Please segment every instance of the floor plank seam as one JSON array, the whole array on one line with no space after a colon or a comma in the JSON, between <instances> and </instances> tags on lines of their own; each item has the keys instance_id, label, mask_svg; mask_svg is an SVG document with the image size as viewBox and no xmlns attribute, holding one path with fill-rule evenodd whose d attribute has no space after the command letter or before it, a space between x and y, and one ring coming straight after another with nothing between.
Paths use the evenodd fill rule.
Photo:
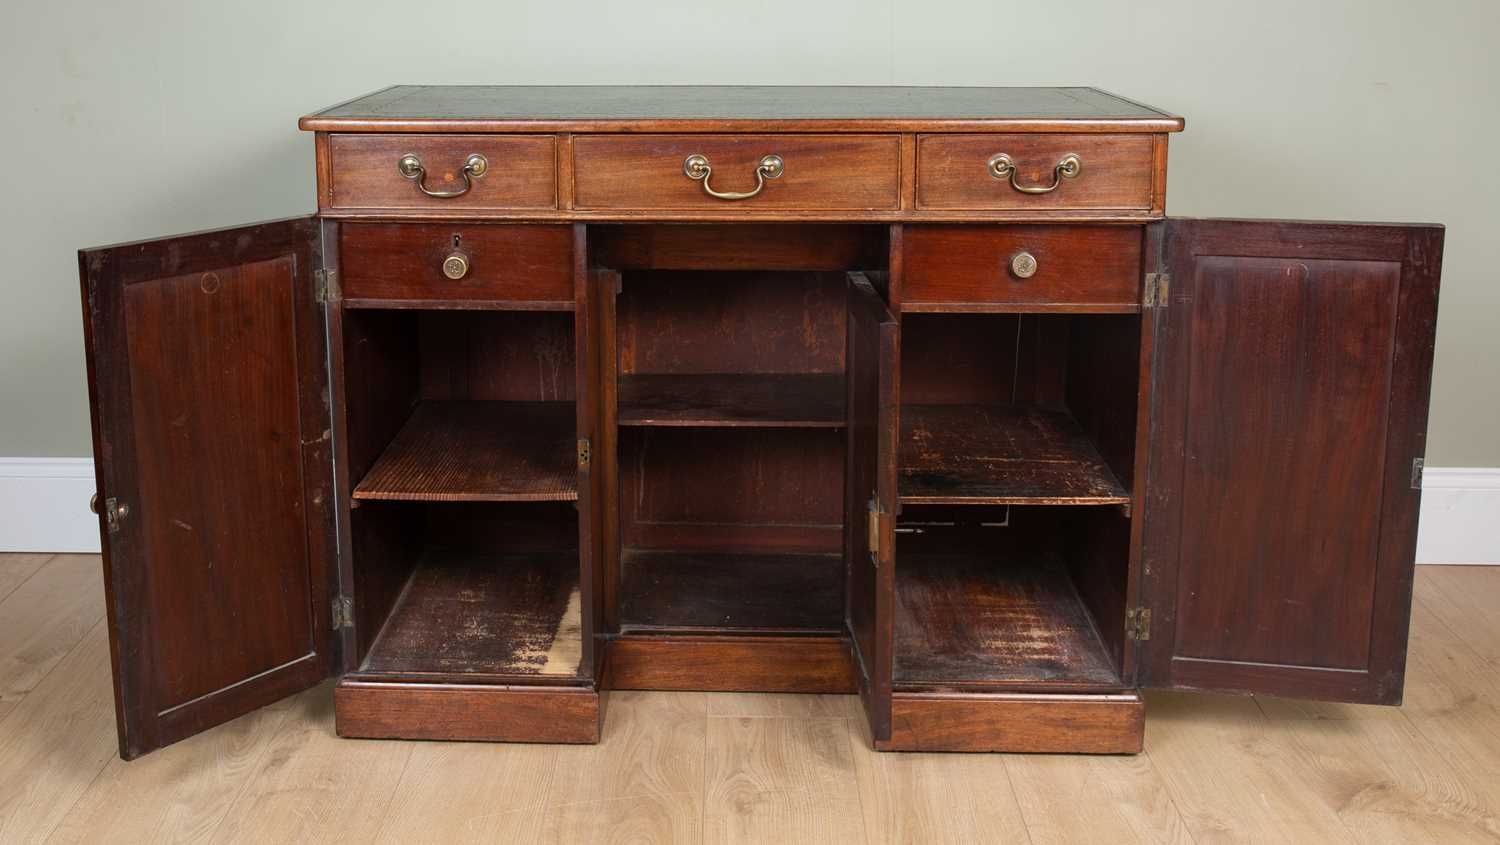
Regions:
<instances>
[{"instance_id":1,"label":"floor plank seam","mask_svg":"<svg viewBox=\"0 0 1500 845\"><path fill-rule=\"evenodd\" d=\"M220 828L230 816L230 812L237 803L254 778L252 776L261 770L263 758L275 745L276 738L281 735L282 729L292 718L293 707L286 707L276 726L276 730L267 732L261 747L244 768L250 775L243 778L231 797L222 802L222 811L203 840L210 842L218 841L217 836Z\"/></svg>"},{"instance_id":2,"label":"floor plank seam","mask_svg":"<svg viewBox=\"0 0 1500 845\"><path fill-rule=\"evenodd\" d=\"M100 625L106 623L102 612L99 619L87 629L84 635L39 679L37 683L6 715L11 718L24 711L19 702L37 692L78 649L84 647L89 638L94 635ZM88 784L69 805L67 810L59 815L57 820L45 832L44 836L38 837L36 841L49 841L87 793L89 788L99 779L112 761L113 757L107 757L99 768L91 777ZM5 720L0 720L0 726L4 725Z\"/></svg>"},{"instance_id":3,"label":"floor plank seam","mask_svg":"<svg viewBox=\"0 0 1500 845\"><path fill-rule=\"evenodd\" d=\"M63 556L58 554L53 554L46 558L28 575L14 585L2 595L0 595L0 610L3 610L5 602L9 597L45 570L58 558Z\"/></svg>"},{"instance_id":4,"label":"floor plank seam","mask_svg":"<svg viewBox=\"0 0 1500 845\"><path fill-rule=\"evenodd\" d=\"M707 696L703 696L703 740L701 748L701 763L702 775L700 782L700 793L697 835L699 843L705 841L707 834L708 791L709 771L709 752L708 748L709 738L710 701Z\"/></svg>"},{"instance_id":5,"label":"floor plank seam","mask_svg":"<svg viewBox=\"0 0 1500 845\"><path fill-rule=\"evenodd\" d=\"M556 802L548 801L543 801L542 808L547 810L568 808L617 801L627 801L645 798L671 798L694 795L691 791L677 790L659 791L636 792L577 800Z\"/></svg>"},{"instance_id":6,"label":"floor plank seam","mask_svg":"<svg viewBox=\"0 0 1500 845\"><path fill-rule=\"evenodd\" d=\"M874 840L864 802L864 790L860 788L857 765L855 761L857 756L862 750L859 746L863 744L863 735L858 726L854 725L848 717L844 717L846 738L851 756L852 776L854 784L854 789L860 813L862 838L866 845L879 845Z\"/></svg>"},{"instance_id":7,"label":"floor plank seam","mask_svg":"<svg viewBox=\"0 0 1500 845\"><path fill-rule=\"evenodd\" d=\"M1197 845L1197 839L1187 821L1186 817L1178 805L1177 798L1172 792L1167 778L1163 777L1158 770L1155 762L1144 745L1139 755L1145 759L1152 776L1161 787L1182 832L1193 845Z\"/></svg>"},{"instance_id":8,"label":"floor plank seam","mask_svg":"<svg viewBox=\"0 0 1500 845\"><path fill-rule=\"evenodd\" d=\"M1020 812L1022 827L1026 835L1029 845L1034 845L1035 839L1031 829L1031 823L1026 817L1026 806L1021 802L1020 795L1015 786L1013 774L1008 761L1002 761L1001 770L1005 773L1007 785L1013 802Z\"/></svg>"}]
</instances>

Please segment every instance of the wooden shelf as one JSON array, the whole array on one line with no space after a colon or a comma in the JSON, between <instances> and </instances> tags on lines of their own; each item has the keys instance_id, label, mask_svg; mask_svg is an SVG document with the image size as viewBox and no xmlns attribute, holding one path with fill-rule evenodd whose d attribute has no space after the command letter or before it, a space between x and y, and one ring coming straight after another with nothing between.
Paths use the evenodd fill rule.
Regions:
<instances>
[{"instance_id":1,"label":"wooden shelf","mask_svg":"<svg viewBox=\"0 0 1500 845\"><path fill-rule=\"evenodd\" d=\"M469 501L572 501L578 499L575 442L576 423L574 403L570 402L434 401L421 403L355 489L354 500Z\"/></svg>"},{"instance_id":2,"label":"wooden shelf","mask_svg":"<svg viewBox=\"0 0 1500 845\"><path fill-rule=\"evenodd\" d=\"M620 375L618 383L618 424L622 426L840 428L845 426L845 380L842 373L826 374L733 374L677 375L654 374Z\"/></svg>"},{"instance_id":3,"label":"wooden shelf","mask_svg":"<svg viewBox=\"0 0 1500 845\"><path fill-rule=\"evenodd\" d=\"M998 554L902 554L896 568L894 683L905 685L1055 686L1073 688L1115 688L1122 682L1092 620L1061 561L1044 555L1030 557L1002 552Z\"/></svg>"},{"instance_id":4,"label":"wooden shelf","mask_svg":"<svg viewBox=\"0 0 1500 845\"><path fill-rule=\"evenodd\" d=\"M361 673L414 675L429 674L575 676L579 672L582 650L578 555L576 551L505 555L479 555L430 551L416 568L361 667Z\"/></svg>"},{"instance_id":5,"label":"wooden shelf","mask_svg":"<svg viewBox=\"0 0 1500 845\"><path fill-rule=\"evenodd\" d=\"M732 553L681 552L627 549L623 552L620 615L622 630L693 631L829 632L841 629L843 613L844 565L840 554Z\"/></svg>"},{"instance_id":6,"label":"wooden shelf","mask_svg":"<svg viewBox=\"0 0 1500 845\"><path fill-rule=\"evenodd\" d=\"M898 492L901 503L916 504L1104 505L1128 503L1132 500L1076 421L1066 412L1025 405L914 405L901 407L901 447Z\"/></svg>"}]
</instances>

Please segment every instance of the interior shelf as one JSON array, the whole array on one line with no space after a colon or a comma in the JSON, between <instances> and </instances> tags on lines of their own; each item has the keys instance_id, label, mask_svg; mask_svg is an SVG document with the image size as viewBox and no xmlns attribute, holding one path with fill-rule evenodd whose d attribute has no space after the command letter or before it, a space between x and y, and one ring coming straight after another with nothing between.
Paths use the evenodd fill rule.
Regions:
<instances>
[{"instance_id":1,"label":"interior shelf","mask_svg":"<svg viewBox=\"0 0 1500 845\"><path fill-rule=\"evenodd\" d=\"M841 628L843 613L844 568L841 554L711 553L625 549L623 553L620 616L622 629L653 630L725 630L776 632L836 632Z\"/></svg>"},{"instance_id":2,"label":"interior shelf","mask_svg":"<svg viewBox=\"0 0 1500 845\"><path fill-rule=\"evenodd\" d=\"M780 374L753 374L738 373L697 375L655 374L620 374L618 382L618 424L624 426L731 427L792 427L837 428L845 426L845 381L843 373L819 374L794 373Z\"/></svg>"},{"instance_id":3,"label":"interior shelf","mask_svg":"<svg viewBox=\"0 0 1500 845\"><path fill-rule=\"evenodd\" d=\"M577 675L580 666L582 643L577 551L497 555L430 551L421 559L367 656L361 671L368 673L518 675Z\"/></svg>"},{"instance_id":4,"label":"interior shelf","mask_svg":"<svg viewBox=\"0 0 1500 845\"><path fill-rule=\"evenodd\" d=\"M973 684L1027 686L1041 683L1074 687L1118 687L1120 679L1092 619L1061 560L1043 555L1029 559L993 554L916 554L900 556L896 569L896 591L894 683L909 685Z\"/></svg>"},{"instance_id":5,"label":"interior shelf","mask_svg":"<svg viewBox=\"0 0 1500 845\"><path fill-rule=\"evenodd\" d=\"M899 501L910 504L1103 505L1129 503L1130 497L1079 425L1067 412L1029 405L908 405L901 408L901 433Z\"/></svg>"},{"instance_id":6,"label":"interior shelf","mask_svg":"<svg viewBox=\"0 0 1500 845\"><path fill-rule=\"evenodd\" d=\"M427 401L418 405L407 422L356 487L352 498L359 500L476 501L573 501L578 499L575 450L575 404L570 402L463 401Z\"/></svg>"}]
</instances>

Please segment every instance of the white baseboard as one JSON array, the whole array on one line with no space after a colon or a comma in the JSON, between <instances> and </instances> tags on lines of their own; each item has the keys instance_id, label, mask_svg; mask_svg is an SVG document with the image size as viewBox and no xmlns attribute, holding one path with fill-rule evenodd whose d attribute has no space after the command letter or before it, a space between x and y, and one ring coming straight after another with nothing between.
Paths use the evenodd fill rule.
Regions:
<instances>
[{"instance_id":1,"label":"white baseboard","mask_svg":"<svg viewBox=\"0 0 1500 845\"><path fill-rule=\"evenodd\" d=\"M1429 468L1423 471L1423 489L1416 558L1419 563L1475 564L1500 564L1500 468Z\"/></svg>"},{"instance_id":2,"label":"white baseboard","mask_svg":"<svg viewBox=\"0 0 1500 845\"><path fill-rule=\"evenodd\" d=\"M94 468L92 458L0 458L0 552L81 552L96 553L101 549L97 517L89 511L88 503L95 490Z\"/></svg>"},{"instance_id":3,"label":"white baseboard","mask_svg":"<svg viewBox=\"0 0 1500 845\"><path fill-rule=\"evenodd\" d=\"M97 519L86 506L94 490L93 464L90 458L0 458L0 552L99 552ZM1421 563L1500 564L1500 468L1428 468L1424 472L1422 510L1416 559Z\"/></svg>"}]
</instances>

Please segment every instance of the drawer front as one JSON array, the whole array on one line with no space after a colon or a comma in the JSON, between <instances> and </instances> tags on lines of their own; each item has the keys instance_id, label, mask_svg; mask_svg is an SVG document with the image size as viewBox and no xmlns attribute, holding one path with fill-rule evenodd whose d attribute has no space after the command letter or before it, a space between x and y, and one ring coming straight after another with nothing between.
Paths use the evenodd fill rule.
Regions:
<instances>
[{"instance_id":1,"label":"drawer front","mask_svg":"<svg viewBox=\"0 0 1500 845\"><path fill-rule=\"evenodd\" d=\"M380 300L414 303L503 302L534 303L542 307L571 308L574 301L571 225L358 223L340 227L340 284L345 301ZM457 254L468 264L461 278L454 279L445 274L444 263Z\"/></svg>"},{"instance_id":2,"label":"drawer front","mask_svg":"<svg viewBox=\"0 0 1500 845\"><path fill-rule=\"evenodd\" d=\"M1155 142L1153 135L1000 134L992 135L925 135L918 138L916 204L921 209L1009 210L1115 210L1147 213L1152 208ZM1068 156L1075 156L1080 166L1072 178L1058 176L1058 165ZM999 156L1007 156L1013 167L997 169L990 163ZM1054 185L1058 187L1044 193L1030 193L1016 188L1038 190Z\"/></svg>"},{"instance_id":3,"label":"drawer front","mask_svg":"<svg viewBox=\"0 0 1500 845\"><path fill-rule=\"evenodd\" d=\"M1043 310L1054 305L1059 310L1131 311L1140 307L1142 232L1137 226L1013 226L906 226L903 238L903 309L910 311L933 310ZM1012 269L1013 258L1024 253L1032 256L1034 273L1024 278Z\"/></svg>"},{"instance_id":4,"label":"drawer front","mask_svg":"<svg viewBox=\"0 0 1500 845\"><path fill-rule=\"evenodd\" d=\"M574 139L575 207L582 209L678 209L752 213L765 210L895 210L899 204L899 136L775 135L638 135L634 136L579 136ZM774 178L766 178L760 192L741 200L711 196L705 187L721 193L749 193L757 187L757 170L766 156L779 156L783 171ZM707 180L693 179L684 171L687 158L696 155L706 158L710 170Z\"/></svg>"},{"instance_id":5,"label":"drawer front","mask_svg":"<svg viewBox=\"0 0 1500 845\"><path fill-rule=\"evenodd\" d=\"M452 210L469 211L484 209L551 209L557 207L556 172L556 143L553 136L479 135L332 135L329 140L331 195L329 201L331 208ZM459 196L440 198L422 193L421 185L434 192L456 192L465 189L464 171L466 163L476 154L484 159L484 174L470 178L470 187ZM422 168L421 178L409 178L397 167L404 157L415 156Z\"/></svg>"}]
</instances>

